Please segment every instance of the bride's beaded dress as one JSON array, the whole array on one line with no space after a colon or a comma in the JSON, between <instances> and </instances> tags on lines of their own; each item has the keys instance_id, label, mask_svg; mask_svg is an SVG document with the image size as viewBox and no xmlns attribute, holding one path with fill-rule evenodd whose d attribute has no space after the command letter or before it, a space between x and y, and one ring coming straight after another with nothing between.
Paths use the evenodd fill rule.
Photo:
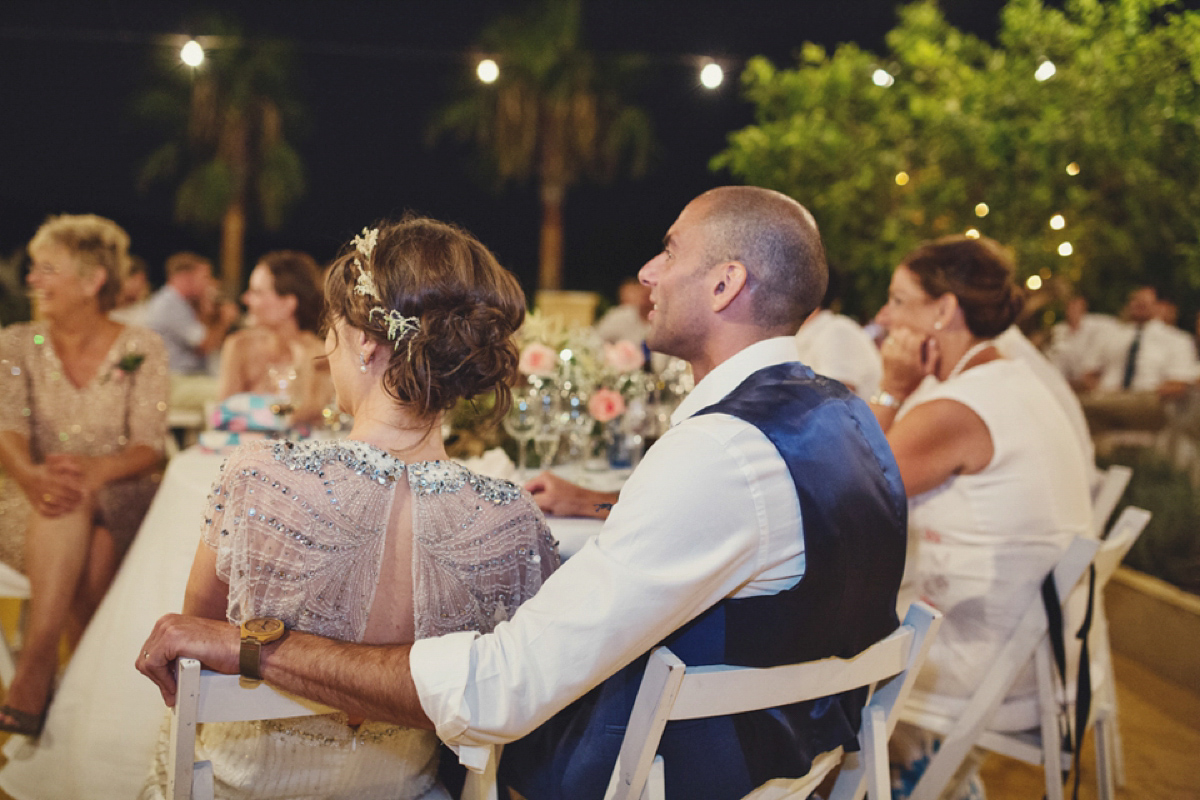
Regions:
<instances>
[{"instance_id":1,"label":"bride's beaded dress","mask_svg":"<svg viewBox=\"0 0 1200 800\"><path fill-rule=\"evenodd\" d=\"M209 498L203 541L217 553L217 575L229 584L227 615L232 624L258 616L280 617L289 628L348 641L363 641L370 619L395 617L397 608L376 602L393 503L402 492L411 507L412 612L416 639L462 630L489 631L536 591L558 564L557 546L539 510L526 493L512 483L480 476L451 461L405 463L366 443L348 440L337 442L255 442L233 452ZM448 798L435 777L438 741L434 733L368 721L353 728L341 715L202 726L196 756L212 760L219 798ZM165 742L163 738L143 798L161 798L165 789Z\"/></svg>"}]
</instances>

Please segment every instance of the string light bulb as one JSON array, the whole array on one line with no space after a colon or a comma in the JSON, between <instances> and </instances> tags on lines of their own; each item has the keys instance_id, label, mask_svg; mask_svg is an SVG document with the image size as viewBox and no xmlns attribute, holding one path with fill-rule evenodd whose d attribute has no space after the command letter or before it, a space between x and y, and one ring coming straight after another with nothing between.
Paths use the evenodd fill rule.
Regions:
<instances>
[{"instance_id":1,"label":"string light bulb","mask_svg":"<svg viewBox=\"0 0 1200 800\"><path fill-rule=\"evenodd\" d=\"M703 66L700 71L699 78L700 82L706 89L713 90L717 89L723 83L724 77L724 70L719 64L710 61Z\"/></svg>"},{"instance_id":2,"label":"string light bulb","mask_svg":"<svg viewBox=\"0 0 1200 800\"><path fill-rule=\"evenodd\" d=\"M182 46L180 53L180 59L186 65L193 68L199 67L205 61L205 53L203 48L195 39L191 39Z\"/></svg>"},{"instance_id":3,"label":"string light bulb","mask_svg":"<svg viewBox=\"0 0 1200 800\"><path fill-rule=\"evenodd\" d=\"M1070 256L1073 252L1073 247L1070 241L1065 241L1058 246L1057 251L1059 255L1065 257Z\"/></svg>"},{"instance_id":4,"label":"string light bulb","mask_svg":"<svg viewBox=\"0 0 1200 800\"><path fill-rule=\"evenodd\" d=\"M972 239L979 239L981 235L979 230L974 228L969 228L965 233L965 237Z\"/></svg>"},{"instance_id":5,"label":"string light bulb","mask_svg":"<svg viewBox=\"0 0 1200 800\"><path fill-rule=\"evenodd\" d=\"M974 209L976 216L981 218L987 216L990 211L989 206L985 203L980 202L976 205Z\"/></svg>"},{"instance_id":6,"label":"string light bulb","mask_svg":"<svg viewBox=\"0 0 1200 800\"><path fill-rule=\"evenodd\" d=\"M1026 281L1026 287L1032 291L1036 291L1042 288L1043 282L1041 277L1035 274L1028 277Z\"/></svg>"},{"instance_id":7,"label":"string light bulb","mask_svg":"<svg viewBox=\"0 0 1200 800\"><path fill-rule=\"evenodd\" d=\"M910 177L907 172L903 171L897 173L895 177L895 183L900 186L906 186L910 179Z\"/></svg>"},{"instance_id":8,"label":"string light bulb","mask_svg":"<svg viewBox=\"0 0 1200 800\"><path fill-rule=\"evenodd\" d=\"M1061 214L1054 214L1049 221L1049 226L1054 230L1062 230L1066 224L1064 216Z\"/></svg>"},{"instance_id":9,"label":"string light bulb","mask_svg":"<svg viewBox=\"0 0 1200 800\"><path fill-rule=\"evenodd\" d=\"M1047 59L1041 62L1037 68L1034 74L1035 79L1040 82L1044 82L1055 75L1057 70L1054 63Z\"/></svg>"},{"instance_id":10,"label":"string light bulb","mask_svg":"<svg viewBox=\"0 0 1200 800\"><path fill-rule=\"evenodd\" d=\"M895 81L893 76L885 70L881 68L876 68L872 74L872 80L875 85L882 87L889 87L893 85Z\"/></svg>"},{"instance_id":11,"label":"string light bulb","mask_svg":"<svg viewBox=\"0 0 1200 800\"><path fill-rule=\"evenodd\" d=\"M499 69L498 64L492 59L486 58L479 61L476 70L476 74L480 81L486 84L494 83L499 78Z\"/></svg>"},{"instance_id":12,"label":"string light bulb","mask_svg":"<svg viewBox=\"0 0 1200 800\"><path fill-rule=\"evenodd\" d=\"M1080 168L1077 162L1070 162L1066 167L1066 171L1068 175L1073 176L1077 176L1080 172Z\"/></svg>"}]
</instances>

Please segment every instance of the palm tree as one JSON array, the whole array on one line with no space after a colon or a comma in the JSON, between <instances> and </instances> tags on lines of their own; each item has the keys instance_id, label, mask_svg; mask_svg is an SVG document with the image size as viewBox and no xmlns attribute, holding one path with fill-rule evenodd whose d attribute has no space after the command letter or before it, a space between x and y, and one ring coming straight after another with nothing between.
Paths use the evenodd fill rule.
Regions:
<instances>
[{"instance_id":1,"label":"palm tree","mask_svg":"<svg viewBox=\"0 0 1200 800\"><path fill-rule=\"evenodd\" d=\"M175 183L175 220L204 228L220 226L220 271L226 288L234 291L241 285L245 229L251 211L266 229L278 229L288 208L304 193L304 176L299 156L285 138L285 129L299 114L288 87L291 58L291 46L279 41L247 42L232 25L214 19L204 28L214 32L200 41L210 43L203 63L192 71L175 60L158 72L158 83L135 100L135 114L167 133L167 140L144 161L139 178L141 188L160 181Z\"/></svg>"},{"instance_id":2,"label":"palm tree","mask_svg":"<svg viewBox=\"0 0 1200 800\"><path fill-rule=\"evenodd\" d=\"M618 57L602 63L581 46L580 0L541 0L521 14L503 17L490 24L481 34L479 46L500 64L500 78L492 85L477 83L437 114L430 131L431 140L446 132L475 144L500 183L537 177L542 211L539 257L539 288L559 289L562 281L563 235L562 210L567 189L584 177L610 179L624 166L635 177L645 172L652 141L648 116L641 109L624 102L615 87L638 66L632 56Z\"/></svg>"}]
</instances>

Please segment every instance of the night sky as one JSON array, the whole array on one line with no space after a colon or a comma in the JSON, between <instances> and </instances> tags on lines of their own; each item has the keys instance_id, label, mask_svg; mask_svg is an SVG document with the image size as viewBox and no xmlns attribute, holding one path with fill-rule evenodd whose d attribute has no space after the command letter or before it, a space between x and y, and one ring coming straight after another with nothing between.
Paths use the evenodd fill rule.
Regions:
<instances>
[{"instance_id":1,"label":"night sky","mask_svg":"<svg viewBox=\"0 0 1200 800\"><path fill-rule=\"evenodd\" d=\"M531 291L536 283L538 205L532 185L496 192L473 176L461 147L448 141L429 149L424 138L431 114L474 69L467 51L483 25L516 3L481 0L246 0L203 5L238 21L248 36L287 37L297 45L294 92L306 109L305 127L293 140L305 164L308 191L279 232L249 231L246 260L281 247L307 250L322 262L363 225L410 210L459 223L477 234ZM157 284L166 255L184 248L217 255L217 234L196 232L173 224L169 190L140 194L134 184L140 161L157 145L155 134L136 123L129 111L132 98L149 83L149 71L160 35L184 33L200 4L136 0L2 0L0 15L0 257L20 252L42 219L53 213L96 213L112 217L131 233L133 251L147 259ZM884 34L895 24L895 2L876 0L595 0L585 3L584 39L597 53L640 52L650 61L630 97L650 111L658 145L651 172L642 180L577 186L567 195L564 287L613 293L618 282L654 254L667 227L690 197L731 179L709 172L706 162L724 146L726 134L753 121L751 109L739 96L736 73L747 57L761 53L784 67L804 40L832 46L847 40L881 52ZM989 38L995 31L1000 0L943 0L942 5L953 23ZM705 55L729 59L734 71L716 93L701 89L687 57Z\"/></svg>"}]
</instances>

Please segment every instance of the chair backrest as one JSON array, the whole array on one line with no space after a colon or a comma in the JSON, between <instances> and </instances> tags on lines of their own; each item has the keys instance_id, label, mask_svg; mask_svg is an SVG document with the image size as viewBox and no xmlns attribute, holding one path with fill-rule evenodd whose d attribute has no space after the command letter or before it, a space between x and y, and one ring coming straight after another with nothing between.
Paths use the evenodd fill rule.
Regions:
<instances>
[{"instance_id":1,"label":"chair backrest","mask_svg":"<svg viewBox=\"0 0 1200 800\"><path fill-rule=\"evenodd\" d=\"M1093 493L1092 504L1093 518L1096 534L1099 538L1104 538L1105 526L1112 515L1120 499L1123 495L1131 479L1133 470L1129 467L1122 465L1113 465L1104 471Z\"/></svg>"},{"instance_id":2,"label":"chair backrest","mask_svg":"<svg viewBox=\"0 0 1200 800\"><path fill-rule=\"evenodd\" d=\"M211 800L214 791L211 762L195 762L195 741L198 723L272 719L333 713L335 709L277 690L263 682L251 688L243 687L238 675L226 675L202 669L198 661L182 657L177 664L177 693L171 721L167 795L170 800ZM483 782L470 771L462 797L474 800L495 800L496 756L492 754Z\"/></svg>"},{"instance_id":3,"label":"chair backrest","mask_svg":"<svg viewBox=\"0 0 1200 800\"><path fill-rule=\"evenodd\" d=\"M874 689L863 715L860 743L864 751L842 770L829 800L855 800L862 797L870 777L874 796L883 796L882 787L887 786L886 741L896 723L896 711L901 708L941 621L940 613L919 602L911 606L903 624L893 633L852 659L830 659L764 669L723 665L687 667L666 647L655 648L647 666L606 797L615 800L641 798L667 721L725 715L779 706L823 697L866 686Z\"/></svg>"},{"instance_id":4,"label":"chair backrest","mask_svg":"<svg viewBox=\"0 0 1200 800\"><path fill-rule=\"evenodd\" d=\"M1099 594L1147 525L1151 517L1151 512L1134 506L1127 506L1107 533L1094 560L1096 571L1096 589ZM1101 602L1098 595L1096 602Z\"/></svg>"}]
</instances>

